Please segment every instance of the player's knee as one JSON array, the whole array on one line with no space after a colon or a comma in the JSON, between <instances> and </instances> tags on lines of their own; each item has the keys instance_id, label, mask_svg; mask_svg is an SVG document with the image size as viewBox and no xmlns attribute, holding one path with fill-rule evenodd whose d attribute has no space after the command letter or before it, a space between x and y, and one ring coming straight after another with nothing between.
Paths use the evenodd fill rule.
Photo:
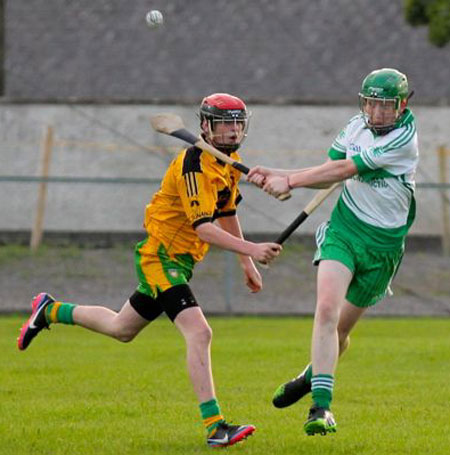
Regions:
<instances>
[{"instance_id":1,"label":"player's knee","mask_svg":"<svg viewBox=\"0 0 450 455\"><path fill-rule=\"evenodd\" d=\"M341 354L348 349L348 348L350 344L350 337L348 334L348 332L344 334L343 333L338 331L339 347L339 353Z\"/></svg>"},{"instance_id":2,"label":"player's knee","mask_svg":"<svg viewBox=\"0 0 450 455\"><path fill-rule=\"evenodd\" d=\"M316 312L316 320L319 324L326 325L337 325L338 321L338 314L336 302L334 300L325 298L319 301Z\"/></svg>"},{"instance_id":3,"label":"player's knee","mask_svg":"<svg viewBox=\"0 0 450 455\"><path fill-rule=\"evenodd\" d=\"M136 335L135 334L127 333L121 333L116 336L116 339L121 342L126 343L130 342L134 339Z\"/></svg>"},{"instance_id":4,"label":"player's knee","mask_svg":"<svg viewBox=\"0 0 450 455\"><path fill-rule=\"evenodd\" d=\"M209 325L205 325L203 326L198 328L191 332L190 337L189 337L192 342L201 345L208 345L211 343L212 337L212 330L210 326Z\"/></svg>"},{"instance_id":5,"label":"player's knee","mask_svg":"<svg viewBox=\"0 0 450 455\"><path fill-rule=\"evenodd\" d=\"M346 343L348 336L349 338L349 334L347 331L343 331L339 326L338 329L338 334L339 344L342 345Z\"/></svg>"},{"instance_id":6,"label":"player's knee","mask_svg":"<svg viewBox=\"0 0 450 455\"><path fill-rule=\"evenodd\" d=\"M136 336L138 332L128 327L122 326L118 326L114 328L113 336L114 338L121 342L126 343L127 343L133 340Z\"/></svg>"}]
</instances>

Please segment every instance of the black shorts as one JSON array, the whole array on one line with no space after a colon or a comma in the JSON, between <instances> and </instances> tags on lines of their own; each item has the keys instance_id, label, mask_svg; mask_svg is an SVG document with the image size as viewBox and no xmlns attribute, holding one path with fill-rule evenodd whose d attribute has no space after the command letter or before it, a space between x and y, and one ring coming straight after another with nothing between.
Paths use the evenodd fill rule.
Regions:
<instances>
[{"instance_id":1,"label":"black shorts","mask_svg":"<svg viewBox=\"0 0 450 455\"><path fill-rule=\"evenodd\" d=\"M155 319L164 311L172 322L173 322L179 313L185 309L198 306L198 304L190 288L187 284L181 284L172 287L162 293L158 293L156 299L137 291L129 298L130 304L140 316L149 321L153 321Z\"/></svg>"}]
</instances>

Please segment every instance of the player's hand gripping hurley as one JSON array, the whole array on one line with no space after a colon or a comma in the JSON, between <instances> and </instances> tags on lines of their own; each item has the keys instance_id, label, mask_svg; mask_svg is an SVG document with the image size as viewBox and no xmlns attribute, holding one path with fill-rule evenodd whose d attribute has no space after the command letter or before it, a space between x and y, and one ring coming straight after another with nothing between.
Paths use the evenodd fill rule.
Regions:
<instances>
[{"instance_id":1,"label":"player's hand gripping hurley","mask_svg":"<svg viewBox=\"0 0 450 455\"><path fill-rule=\"evenodd\" d=\"M326 189L320 190L306 206L303 210L288 226L277 238L275 241L275 243L282 245L291 235L308 217L315 209L319 207L326 198L340 185L340 181L334 184ZM269 268L268 263L260 263L263 268Z\"/></svg>"},{"instance_id":2,"label":"player's hand gripping hurley","mask_svg":"<svg viewBox=\"0 0 450 455\"><path fill-rule=\"evenodd\" d=\"M308 217L316 208L320 206L325 199L340 185L340 181L334 184L326 189L320 190L306 206L303 210L289 225L278 237L274 242L282 245L290 236Z\"/></svg>"},{"instance_id":3,"label":"player's hand gripping hurley","mask_svg":"<svg viewBox=\"0 0 450 455\"><path fill-rule=\"evenodd\" d=\"M178 115L172 114L159 114L152 117L150 121L153 128L158 132L172 136L191 144L214 156L224 163L228 164L247 175L250 170L247 166L231 158L226 154L220 151L205 141L200 137L196 136L186 129L182 120ZM285 201L291 197L291 193L283 193L276 198L281 201Z\"/></svg>"}]
</instances>

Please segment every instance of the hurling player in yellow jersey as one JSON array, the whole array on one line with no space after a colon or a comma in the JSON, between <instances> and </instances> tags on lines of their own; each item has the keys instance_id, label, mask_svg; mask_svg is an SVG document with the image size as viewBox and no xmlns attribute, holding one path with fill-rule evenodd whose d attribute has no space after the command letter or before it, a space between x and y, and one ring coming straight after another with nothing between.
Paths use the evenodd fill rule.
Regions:
<instances>
[{"instance_id":1,"label":"hurling player in yellow jersey","mask_svg":"<svg viewBox=\"0 0 450 455\"><path fill-rule=\"evenodd\" d=\"M207 444L213 447L228 446L244 439L256 429L253 425L229 425L223 417L216 396L211 369L210 350L212 331L188 285L195 263L203 259L211 244L238 253L241 266L248 286L253 293L262 289L262 279L252 260L269 262L279 254L281 246L274 243L255 243L244 240L235 209L241 198L237 187L241 172L194 147L190 147L179 154L172 162L164 177L160 188L146 208L144 223L149 237L135 247L135 260L139 283L135 292L117 313L105 307L78 305L60 301L45 293L41 293L32 301L32 314L21 330L18 340L19 349L24 350L41 330L53 323L75 324L125 342L131 341L140 331L164 311L185 338L187 349L187 363L191 381L200 404L200 410L207 433ZM246 135L248 124L248 111L242 99L226 94L213 94L202 101L200 108L200 125L203 137L209 143L238 160L237 150ZM217 218L219 226L213 224Z\"/></svg>"}]
</instances>

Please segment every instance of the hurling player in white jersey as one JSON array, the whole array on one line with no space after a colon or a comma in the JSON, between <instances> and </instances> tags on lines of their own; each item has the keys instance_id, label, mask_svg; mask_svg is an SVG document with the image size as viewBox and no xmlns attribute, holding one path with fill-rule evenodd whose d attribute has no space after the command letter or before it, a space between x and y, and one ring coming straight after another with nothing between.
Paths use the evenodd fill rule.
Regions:
<instances>
[{"instance_id":1,"label":"hurling player in white jersey","mask_svg":"<svg viewBox=\"0 0 450 455\"><path fill-rule=\"evenodd\" d=\"M336 432L336 423L330 410L337 359L349 345L349 333L366 309L375 304L385 296L402 260L405 237L415 217L414 178L418 160L417 135L413 113L407 107L409 95L407 76L394 69L384 68L372 72L364 79L359 97L361 112L350 120L336 138L328 152L329 160L322 165L304 169L290 170L269 169L258 166L250 171L248 179L273 195L278 195L296 188L325 188L336 182L345 181L344 188L328 222L321 225L316 232L317 248L313 264L318 265L317 300L312 338L311 362L299 376L277 388L273 400L274 405L280 408L289 406L311 391L313 403L304 426L306 434Z\"/></svg>"}]
</instances>

